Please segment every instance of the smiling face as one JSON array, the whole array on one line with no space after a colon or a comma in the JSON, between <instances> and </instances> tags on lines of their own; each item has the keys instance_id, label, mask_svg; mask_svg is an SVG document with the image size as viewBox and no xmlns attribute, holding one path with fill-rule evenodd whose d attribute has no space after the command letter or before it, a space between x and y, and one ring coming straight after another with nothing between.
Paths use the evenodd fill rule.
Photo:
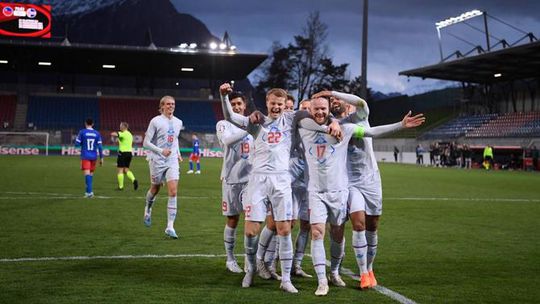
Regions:
<instances>
[{"instance_id":1,"label":"smiling face","mask_svg":"<svg viewBox=\"0 0 540 304\"><path fill-rule=\"evenodd\" d=\"M270 118L275 119L279 117L284 112L286 104L286 96L280 97L277 96L273 94L269 94L266 99L266 103L267 107L268 115Z\"/></svg>"},{"instance_id":2,"label":"smiling face","mask_svg":"<svg viewBox=\"0 0 540 304\"><path fill-rule=\"evenodd\" d=\"M329 113L329 102L327 99L323 98L317 98L311 101L311 103L310 113L311 113L315 121L316 122L321 125L322 124L326 123Z\"/></svg>"},{"instance_id":3,"label":"smiling face","mask_svg":"<svg viewBox=\"0 0 540 304\"><path fill-rule=\"evenodd\" d=\"M339 117L343 116L346 111L346 106L344 102L339 99L332 97L330 101L331 105L331 111L334 116Z\"/></svg>"},{"instance_id":4,"label":"smiling face","mask_svg":"<svg viewBox=\"0 0 540 304\"><path fill-rule=\"evenodd\" d=\"M244 115L244 113L246 109L246 105L242 98L240 97L238 97L231 100L230 101L231 107L232 105L233 112L242 115Z\"/></svg>"},{"instance_id":5,"label":"smiling face","mask_svg":"<svg viewBox=\"0 0 540 304\"><path fill-rule=\"evenodd\" d=\"M175 99L170 96L164 96L160 101L160 112L165 115L165 116L170 117L173 115L175 108Z\"/></svg>"}]
</instances>

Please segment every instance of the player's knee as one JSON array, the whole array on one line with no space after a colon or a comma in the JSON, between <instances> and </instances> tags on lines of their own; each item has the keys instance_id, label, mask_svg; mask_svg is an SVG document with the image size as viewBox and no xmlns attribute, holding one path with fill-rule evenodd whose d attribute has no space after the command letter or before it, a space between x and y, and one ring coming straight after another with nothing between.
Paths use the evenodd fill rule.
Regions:
<instances>
[{"instance_id":1,"label":"player's knee","mask_svg":"<svg viewBox=\"0 0 540 304\"><path fill-rule=\"evenodd\" d=\"M366 228L365 222L361 221L353 221L352 224L352 229L355 231L364 231Z\"/></svg>"},{"instance_id":2,"label":"player's knee","mask_svg":"<svg viewBox=\"0 0 540 304\"><path fill-rule=\"evenodd\" d=\"M227 226L234 229L235 228L237 228L239 220L239 217L237 216L228 216L227 219Z\"/></svg>"},{"instance_id":3,"label":"player's knee","mask_svg":"<svg viewBox=\"0 0 540 304\"><path fill-rule=\"evenodd\" d=\"M311 230L311 235L313 240L317 240L324 239L324 228L316 225L312 225Z\"/></svg>"},{"instance_id":4,"label":"player's knee","mask_svg":"<svg viewBox=\"0 0 540 304\"><path fill-rule=\"evenodd\" d=\"M277 229L277 234L281 236L286 236L290 234L291 232L291 228L289 227L281 227Z\"/></svg>"}]
</instances>

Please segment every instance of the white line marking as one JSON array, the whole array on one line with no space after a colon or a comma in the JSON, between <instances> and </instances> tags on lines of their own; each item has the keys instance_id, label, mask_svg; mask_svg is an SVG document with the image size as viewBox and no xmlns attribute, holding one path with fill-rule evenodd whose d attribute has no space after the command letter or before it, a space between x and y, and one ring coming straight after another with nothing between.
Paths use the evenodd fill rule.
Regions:
<instances>
[{"instance_id":1,"label":"white line marking","mask_svg":"<svg viewBox=\"0 0 540 304\"><path fill-rule=\"evenodd\" d=\"M398 293L383 286L379 285L374 288L377 292L389 297L398 302L404 304L417 304L416 302ZM356 281L360 280L359 276L347 268L341 267L341 273L346 275L352 278ZM327 260L326 264L330 267L330 261Z\"/></svg>"},{"instance_id":2,"label":"white line marking","mask_svg":"<svg viewBox=\"0 0 540 304\"><path fill-rule=\"evenodd\" d=\"M84 198L84 195L71 194L61 193L57 193L23 192L0 192L0 194L5 194L18 195L16 196L0 196L0 200L18 200L27 199L29 196L35 198L34 196L42 196L38 198L41 200L64 199L75 199ZM91 199L140 199L144 200L146 198L143 196L105 196L96 195ZM220 196L210 197L212 196L178 196L178 198L185 199L205 199L220 198Z\"/></svg>"},{"instance_id":3,"label":"white line marking","mask_svg":"<svg viewBox=\"0 0 540 304\"><path fill-rule=\"evenodd\" d=\"M470 198L448 197L384 197L383 200L393 200L416 201L460 201L483 202L540 202L540 199L514 198ZM48 196L46 197L41 197L38 199L72 199L83 198L83 196L76 194L56 193L34 192L0 192L0 194L22 195L20 196L0 196L0 200L12 200L27 199L23 195L32 196ZM144 196L102 196L96 195L93 199L144 199ZM220 196L178 196L179 198L186 199L207 199L220 198Z\"/></svg>"},{"instance_id":4,"label":"white line marking","mask_svg":"<svg viewBox=\"0 0 540 304\"><path fill-rule=\"evenodd\" d=\"M37 257L15 258L6 258L0 259L0 263L11 263L30 262L53 261L69 261L92 260L111 260L134 259L159 259L182 258L222 258L227 256L224 254L177 254L173 255L129 255L107 256L77 256L55 257ZM380 285L374 288L375 290L384 295L389 297L398 302L404 304L418 304L402 295ZM355 280L359 280L359 277L350 270L342 267L340 272L349 276ZM329 267L330 263L327 259L326 263ZM245 256L242 254L236 254L236 256Z\"/></svg>"},{"instance_id":5,"label":"white line marking","mask_svg":"<svg viewBox=\"0 0 540 304\"><path fill-rule=\"evenodd\" d=\"M47 261L62 261L83 260L87 260L126 259L156 259L179 258L191 258L195 257L206 258L227 257L225 254L177 254L175 255L130 255L108 256L78 256L56 257L37 257L15 258L6 258L0 259L0 263L32 262Z\"/></svg>"},{"instance_id":6,"label":"white line marking","mask_svg":"<svg viewBox=\"0 0 540 304\"><path fill-rule=\"evenodd\" d=\"M484 201L491 202L540 202L540 199L529 199L507 198L464 198L434 197L384 197L383 200L399 200L418 201L422 201L420 200L427 201L467 201L480 202Z\"/></svg>"},{"instance_id":7,"label":"white line marking","mask_svg":"<svg viewBox=\"0 0 540 304\"><path fill-rule=\"evenodd\" d=\"M379 285L374 288L377 292L389 297L398 302L404 304L417 304L416 302L400 294L385 287L383 286ZM360 277L357 275L352 271L346 268L342 267L340 269L340 273L344 274L350 277L355 281L359 281ZM326 265L330 267L332 263L328 260L326 260ZM310 256L312 255L308 254L306 255L312 257Z\"/></svg>"}]
</instances>

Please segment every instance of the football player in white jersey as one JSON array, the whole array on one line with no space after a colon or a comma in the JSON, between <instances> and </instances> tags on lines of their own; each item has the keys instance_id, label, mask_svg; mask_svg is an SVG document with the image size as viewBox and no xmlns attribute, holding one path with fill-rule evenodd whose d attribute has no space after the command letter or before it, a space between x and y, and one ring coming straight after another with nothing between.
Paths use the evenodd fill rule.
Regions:
<instances>
[{"instance_id":1,"label":"football player in white jersey","mask_svg":"<svg viewBox=\"0 0 540 304\"><path fill-rule=\"evenodd\" d=\"M147 158L149 162L151 181L151 186L146 195L146 202L144 216L144 223L147 227L151 227L151 214L153 205L162 183L167 183L168 197L167 212L168 216L167 227L164 232L169 238L177 239L178 237L174 228L174 223L177 212L177 191L179 176L179 161L183 161L179 151L178 138L183 125L182 121L174 116L175 104L174 98L170 96L163 96L160 101L159 110L161 114L153 118L150 122L145 135L143 147L150 150Z\"/></svg>"},{"instance_id":2,"label":"football player in white jersey","mask_svg":"<svg viewBox=\"0 0 540 304\"><path fill-rule=\"evenodd\" d=\"M308 194L312 237L311 248L314 267L318 278L318 287L315 294L322 297L328 293L328 281L326 277L326 256L323 242L326 222L330 222L330 231L332 243L331 248L331 281L338 286L346 286L339 276L339 265L343 256L344 248L343 230L347 215L349 191L348 192L347 159L348 142L352 138L362 138L366 136L377 136L392 132L401 128L419 125L424 121L422 115L411 118L409 114L403 123L381 126L373 128L360 126L350 123L342 124L342 137L341 141L322 132L307 130L303 128L299 129L303 144L309 179L308 184ZM314 121L321 125L327 123L328 119L330 104L328 99L321 97L312 99L310 111ZM301 128L304 121L300 121Z\"/></svg>"},{"instance_id":3,"label":"football player in white jersey","mask_svg":"<svg viewBox=\"0 0 540 304\"><path fill-rule=\"evenodd\" d=\"M290 278L293 256L291 233L292 205L290 176L288 172L291 146L291 134L294 124L300 113L305 114L305 112L284 112L287 93L281 89L271 89L266 96L266 102L268 113L268 118L257 111L251 114L249 118L233 112L227 96L232 90L230 84L226 83L220 86L223 110L225 118L241 128L246 128L254 138L253 166L248 183L248 189L243 203L245 218L245 240L244 244L248 263L247 272L242 283L242 287L251 287L256 267L257 237L261 223L265 220L267 209L267 204L271 204L272 215L276 224L278 240L280 244L279 257L281 266L282 278L280 288L288 293L298 293L297 289L293 285Z\"/></svg>"},{"instance_id":4,"label":"football player in white jersey","mask_svg":"<svg viewBox=\"0 0 540 304\"><path fill-rule=\"evenodd\" d=\"M382 189L381 180L372 144L372 138L367 137L360 139L351 139L349 143L348 156L349 198L349 214L352 225L352 244L360 274L360 288L374 288L377 284L373 269L373 262L377 249L377 226L379 217L382 212ZM369 108L364 100L355 95L331 91L323 91L313 95L318 97L325 96L331 100L331 111L334 116L346 123L354 123L361 126L370 127L368 120L369 114ZM351 113L346 110L348 105L356 105L356 113ZM410 113L405 116L403 121L397 123L407 127L405 121Z\"/></svg>"},{"instance_id":5,"label":"football player in white jersey","mask_svg":"<svg viewBox=\"0 0 540 304\"><path fill-rule=\"evenodd\" d=\"M239 273L243 272L239 266L234 255L234 249L236 241L236 231L240 214L243 210L241 200L241 196L246 188L249 174L251 170L251 162L250 153L253 147L253 137L244 130L239 128L226 120L221 120L216 125L216 133L224 153L221 175L222 187L222 212L227 218L224 230L224 244L227 257L226 267L230 272ZM246 98L241 92L232 92L229 96L231 105L233 112L241 115L245 115L246 107Z\"/></svg>"}]
</instances>

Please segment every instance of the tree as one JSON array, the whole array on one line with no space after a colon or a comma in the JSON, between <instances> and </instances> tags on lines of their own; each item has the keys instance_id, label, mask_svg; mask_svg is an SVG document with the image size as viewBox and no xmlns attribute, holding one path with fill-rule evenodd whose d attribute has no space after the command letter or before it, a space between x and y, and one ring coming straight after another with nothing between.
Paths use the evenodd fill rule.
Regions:
<instances>
[{"instance_id":1,"label":"tree","mask_svg":"<svg viewBox=\"0 0 540 304\"><path fill-rule=\"evenodd\" d=\"M324 58L320 60L319 73L314 74L316 78L314 84L310 88L308 96L310 96L317 92L324 90L331 90L344 91L349 83L349 81L345 78L345 74L348 64L334 65L330 58Z\"/></svg>"},{"instance_id":2,"label":"tree","mask_svg":"<svg viewBox=\"0 0 540 304\"><path fill-rule=\"evenodd\" d=\"M327 36L327 25L321 22L319 12L312 12L308 17L306 25L303 29L303 36L294 36L294 44L289 44L289 48L291 65L291 84L293 88L298 91L298 100L301 100L310 95L312 87L315 83L317 78L317 74L321 74L321 60L327 58L328 49L325 43Z\"/></svg>"},{"instance_id":3,"label":"tree","mask_svg":"<svg viewBox=\"0 0 540 304\"><path fill-rule=\"evenodd\" d=\"M290 86L290 72L291 68L289 58L289 49L284 47L278 42L274 42L272 48L272 53L265 63L262 68L262 77L257 85L257 90L260 94L270 89L276 87L283 88L288 90Z\"/></svg>"},{"instance_id":4,"label":"tree","mask_svg":"<svg viewBox=\"0 0 540 304\"><path fill-rule=\"evenodd\" d=\"M367 90L367 96L361 96L362 83L361 76L357 76L357 77L350 81L348 85L348 88L344 88L348 93L353 94L365 99L368 103L372 101L373 101L373 91L372 89L368 87Z\"/></svg>"},{"instance_id":5,"label":"tree","mask_svg":"<svg viewBox=\"0 0 540 304\"><path fill-rule=\"evenodd\" d=\"M302 100L309 97L318 91L330 89L334 90L347 91L347 86L355 88L355 92L359 96L360 77L350 82L344 77L348 64L335 65L328 54L328 48L325 43L327 36L327 25L321 22L319 12L313 12L309 16L301 35L294 36L294 41L285 47L275 42L272 48L272 54L262 67L262 76L257 86L257 92L261 94L271 88L278 87L290 91L297 91L297 100Z\"/></svg>"}]
</instances>

